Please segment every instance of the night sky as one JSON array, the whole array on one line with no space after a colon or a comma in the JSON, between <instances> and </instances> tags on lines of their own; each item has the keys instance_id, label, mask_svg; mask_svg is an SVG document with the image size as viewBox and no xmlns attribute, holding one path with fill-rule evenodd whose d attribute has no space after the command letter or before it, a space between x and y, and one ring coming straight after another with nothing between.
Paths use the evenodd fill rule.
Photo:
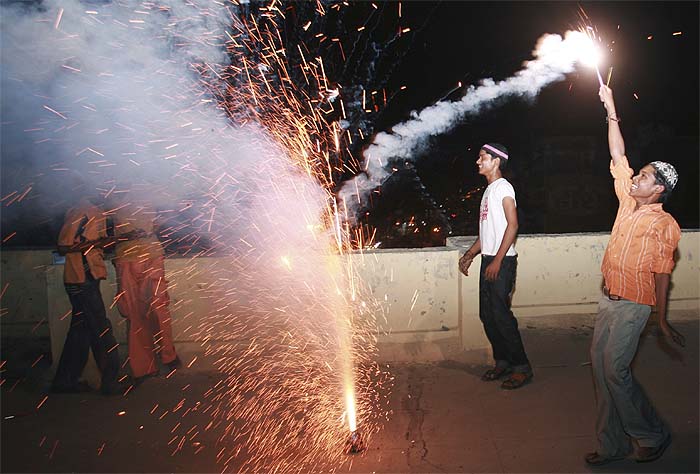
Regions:
<instances>
[{"instance_id":1,"label":"night sky","mask_svg":"<svg viewBox=\"0 0 700 474\"><path fill-rule=\"evenodd\" d=\"M674 163L681 177L667 208L684 228L699 227L698 188L698 103L698 2L411 2L377 2L379 15L373 37L357 40L350 35L370 17L372 2L351 2L333 27L334 9L329 9L326 33L331 37L336 33L350 57L341 57L335 43L328 41L318 53L325 58L329 80L338 83L348 97L352 86L368 79L362 86L371 91L366 66L359 58L371 48L387 50L387 57L368 68L384 79L375 83L389 97L386 105L363 118L375 134L409 119L411 111L418 111L441 100L457 101L468 87L487 77L499 81L520 70L542 35L580 29L585 18L609 49L599 66L604 77L610 65L614 67L610 86L614 91L630 162L635 171L650 161L663 160ZM427 149L415 155L412 162L398 161L392 164L397 171L371 196L371 206L364 210L360 223L377 229L375 240L383 247L443 245L449 235L475 235L479 224L474 218L485 183L474 165L480 144L491 140L508 146L511 158L507 176L516 188L521 234L610 231L617 206L609 173L605 113L597 95L598 85L593 68L579 67L564 80L546 86L534 100L507 98L480 114L467 116L448 133L430 138ZM53 245L61 220L61 214L41 219L41 226L33 229L19 228L28 212L15 206L3 212L3 238L15 229L21 232L4 245ZM293 37L303 38L303 8L292 2L285 3L288 22L283 33L293 61ZM14 185L5 164L25 157L10 156L3 144L3 196ZM372 141L372 134L356 145L355 154ZM393 37L400 28L411 30ZM341 179L351 179L348 171Z\"/></svg>"},{"instance_id":2,"label":"night sky","mask_svg":"<svg viewBox=\"0 0 700 474\"><path fill-rule=\"evenodd\" d=\"M652 160L666 160L677 166L681 179L666 207L684 228L698 228L698 3L689 2L594 2L577 4L572 2L445 2L438 4L404 4L403 17L430 18L411 57L404 60L395 77L407 86L404 97L396 101L383 117L384 127L406 119L410 110L419 109L448 95L454 101L464 89L453 90L460 81L465 87L485 77L503 79L518 71L542 33L560 33L581 26L579 4L603 41L611 45L600 65L603 77L613 65L612 83L631 166L636 170ZM418 159L415 168L401 169L383 187L382 194L367 219L378 227L388 229L413 216L426 221L426 229L440 228L439 237L395 236L387 245L439 244L443 236L478 233L476 214L484 182L474 165L480 144L491 140L507 145L511 155L508 177L515 186L519 205L520 233L562 233L611 230L617 204L608 170L607 132L604 109L597 96L598 83L593 69L579 68L564 81L546 87L534 102L511 98L486 113L469 117L447 135L433 138L430 150Z\"/></svg>"}]
</instances>

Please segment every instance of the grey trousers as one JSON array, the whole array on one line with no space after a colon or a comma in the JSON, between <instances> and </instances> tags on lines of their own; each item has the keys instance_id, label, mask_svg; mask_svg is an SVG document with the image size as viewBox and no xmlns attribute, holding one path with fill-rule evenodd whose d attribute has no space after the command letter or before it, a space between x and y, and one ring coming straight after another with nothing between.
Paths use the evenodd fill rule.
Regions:
<instances>
[{"instance_id":1,"label":"grey trousers","mask_svg":"<svg viewBox=\"0 0 700 474\"><path fill-rule=\"evenodd\" d=\"M654 447L660 445L668 434L667 429L641 387L631 373L630 365L637 351L639 339L651 312L651 307L626 300L613 301L603 296L599 303L599 308L590 352L594 377L597 406L597 415L596 428L599 445L598 453L607 456L625 456L631 452L630 438L634 438L641 447Z\"/></svg>"}]
</instances>

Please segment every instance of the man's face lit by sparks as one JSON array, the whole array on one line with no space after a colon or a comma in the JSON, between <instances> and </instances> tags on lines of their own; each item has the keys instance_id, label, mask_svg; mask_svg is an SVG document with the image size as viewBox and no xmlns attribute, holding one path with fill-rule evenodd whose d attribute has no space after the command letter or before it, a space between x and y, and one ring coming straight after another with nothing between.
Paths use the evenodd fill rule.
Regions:
<instances>
[{"instance_id":1,"label":"man's face lit by sparks","mask_svg":"<svg viewBox=\"0 0 700 474\"><path fill-rule=\"evenodd\" d=\"M647 199L653 199L654 194L659 194L663 192L663 186L656 183L655 171L652 165L647 165L640 169L638 174L632 178L633 182L629 193L631 197Z\"/></svg>"},{"instance_id":2,"label":"man's face lit by sparks","mask_svg":"<svg viewBox=\"0 0 700 474\"><path fill-rule=\"evenodd\" d=\"M492 155L481 149L479 153L478 158L476 162L478 169L479 174L486 176L492 172L499 166L499 162Z\"/></svg>"}]
</instances>

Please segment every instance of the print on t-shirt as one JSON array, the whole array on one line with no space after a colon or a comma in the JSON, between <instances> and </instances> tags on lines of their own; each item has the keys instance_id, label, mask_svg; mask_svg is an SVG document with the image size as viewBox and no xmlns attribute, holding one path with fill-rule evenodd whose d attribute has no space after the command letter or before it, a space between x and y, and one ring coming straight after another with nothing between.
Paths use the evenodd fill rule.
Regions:
<instances>
[{"instance_id":1,"label":"print on t-shirt","mask_svg":"<svg viewBox=\"0 0 700 474\"><path fill-rule=\"evenodd\" d=\"M488 200L484 200L481 204L480 213L480 222L482 222L487 220L488 212Z\"/></svg>"}]
</instances>

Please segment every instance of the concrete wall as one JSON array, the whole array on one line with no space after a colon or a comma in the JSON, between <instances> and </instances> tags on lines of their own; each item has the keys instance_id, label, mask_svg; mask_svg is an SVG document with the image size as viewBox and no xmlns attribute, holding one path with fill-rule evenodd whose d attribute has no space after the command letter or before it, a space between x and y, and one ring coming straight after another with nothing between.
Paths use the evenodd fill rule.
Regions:
<instances>
[{"instance_id":1,"label":"concrete wall","mask_svg":"<svg viewBox=\"0 0 700 474\"><path fill-rule=\"evenodd\" d=\"M387 332L379 337L382 348L381 357L390 360L438 360L460 351L461 325L460 275L457 265L459 249L442 247L423 249L398 249L376 250L352 256L359 275L375 298L384 307L384 313L379 319L380 327Z\"/></svg>"},{"instance_id":2,"label":"concrete wall","mask_svg":"<svg viewBox=\"0 0 700 474\"><path fill-rule=\"evenodd\" d=\"M1 325L3 337L45 337L49 336L48 319L49 303L45 272L53 268L51 250L2 250L0 257L0 303Z\"/></svg>"},{"instance_id":3,"label":"concrete wall","mask_svg":"<svg viewBox=\"0 0 700 474\"><path fill-rule=\"evenodd\" d=\"M377 317L384 332L380 338L384 358L392 360L433 360L449 357L464 350L484 353L488 346L478 316L478 258L467 278L457 270L457 260L475 238L461 237L450 239L446 248L377 250L351 255L359 274L384 311ZM528 235L518 238L519 265L513 309L518 317L540 318L566 314L589 314L595 312L601 286L600 263L610 234ZM2 337L38 337L51 335L54 355L60 352L69 320L70 306L62 285L62 265L52 265L51 251L4 250L1 257L2 319ZM214 311L209 293L215 286L214 269L226 259L208 258L189 259L172 258L165 261L169 281L176 343L187 343L188 328L197 324L199 318ZM685 310L697 318L700 311L700 232L685 230L679 245L677 266L672 276L670 311ZM102 284L103 297L119 341L125 343L125 324L112 303L115 293L114 268L108 263L108 280ZM569 318L561 318L562 324L568 324Z\"/></svg>"},{"instance_id":4,"label":"concrete wall","mask_svg":"<svg viewBox=\"0 0 700 474\"><path fill-rule=\"evenodd\" d=\"M529 235L518 237L516 248L518 252L518 266L516 286L512 302L513 313L519 318L546 319L548 324L552 324L552 316L578 314L582 315L595 313L602 293L602 278L600 267L609 238L609 233L593 233L589 234ZM677 261L672 277L669 306L669 319L690 314L692 318L700 316L700 231L684 230L676 255ZM461 303L462 344L465 350L476 350L489 347L478 316L478 272L479 258L474 261L469 277L460 275L461 285L460 299ZM458 247L460 255L466 251L473 241L474 237L457 237L448 240L448 247ZM566 326L571 321L570 317L560 317L560 321Z\"/></svg>"}]
</instances>

